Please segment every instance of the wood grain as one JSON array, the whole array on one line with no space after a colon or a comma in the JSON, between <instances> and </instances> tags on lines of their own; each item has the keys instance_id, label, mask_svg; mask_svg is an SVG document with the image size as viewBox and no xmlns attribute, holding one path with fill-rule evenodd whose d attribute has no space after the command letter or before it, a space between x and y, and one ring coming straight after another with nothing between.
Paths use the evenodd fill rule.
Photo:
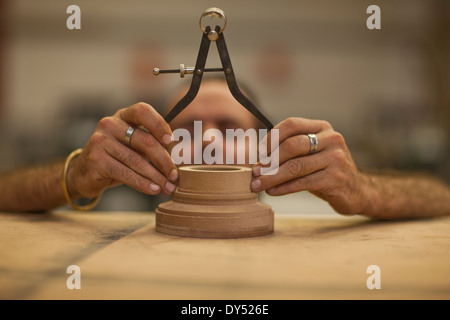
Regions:
<instances>
[{"instance_id":1,"label":"wood grain","mask_svg":"<svg viewBox=\"0 0 450 320\"><path fill-rule=\"evenodd\" d=\"M450 299L450 218L395 222L374 221L360 217L322 216L275 216L275 233L264 237L232 239L207 239L176 237L155 232L155 215L151 213L81 213L70 211L41 215L0 214L1 249L0 254L0 298L6 299L235 299ZM66 269L71 263L81 267L81 290L69 290L66 286ZM381 270L381 290L369 290L365 284L369 275L366 271L369 265L378 265Z\"/></svg>"},{"instance_id":2,"label":"wood grain","mask_svg":"<svg viewBox=\"0 0 450 320\"><path fill-rule=\"evenodd\" d=\"M175 191L172 200L158 206L156 210L156 231L164 234L180 236L203 238L234 238L264 236L274 232L274 213L270 206L258 201L257 194L251 191L250 186L252 175L252 169L247 167L220 165L198 165L196 166L185 166L179 168L179 186Z\"/></svg>"}]
</instances>

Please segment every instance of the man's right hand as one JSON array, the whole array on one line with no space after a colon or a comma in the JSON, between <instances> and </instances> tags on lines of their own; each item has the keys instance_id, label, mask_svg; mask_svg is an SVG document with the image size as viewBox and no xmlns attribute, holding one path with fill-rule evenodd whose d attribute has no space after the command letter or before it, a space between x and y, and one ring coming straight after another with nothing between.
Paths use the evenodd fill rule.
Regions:
<instances>
[{"instance_id":1,"label":"man's right hand","mask_svg":"<svg viewBox=\"0 0 450 320\"><path fill-rule=\"evenodd\" d=\"M118 110L114 115L100 120L95 131L83 149L82 153L73 160L69 168L67 182L70 195L74 198L92 198L102 193L106 188L123 183L141 192L151 195L155 195L160 193L171 194L175 189L175 183L178 178L177 169L166 148L171 142L172 132L167 122L150 105L141 102L126 108ZM129 127L135 128L129 144L126 141L126 133Z\"/></svg>"}]
</instances>

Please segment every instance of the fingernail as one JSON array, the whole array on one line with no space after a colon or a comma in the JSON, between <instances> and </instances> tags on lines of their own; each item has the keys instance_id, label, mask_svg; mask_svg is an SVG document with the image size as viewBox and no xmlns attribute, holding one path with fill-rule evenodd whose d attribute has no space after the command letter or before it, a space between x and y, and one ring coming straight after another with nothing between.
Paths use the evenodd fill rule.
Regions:
<instances>
[{"instance_id":1,"label":"fingernail","mask_svg":"<svg viewBox=\"0 0 450 320\"><path fill-rule=\"evenodd\" d=\"M172 141L172 136L168 134L164 135L162 139L165 145L169 145Z\"/></svg>"},{"instance_id":2,"label":"fingernail","mask_svg":"<svg viewBox=\"0 0 450 320\"><path fill-rule=\"evenodd\" d=\"M150 188L152 191L156 192L161 190L160 186L152 182L151 184L150 182Z\"/></svg>"},{"instance_id":3,"label":"fingernail","mask_svg":"<svg viewBox=\"0 0 450 320\"><path fill-rule=\"evenodd\" d=\"M253 168L253 174L255 177L259 177L261 174L261 167L259 166L257 166Z\"/></svg>"},{"instance_id":4,"label":"fingernail","mask_svg":"<svg viewBox=\"0 0 450 320\"><path fill-rule=\"evenodd\" d=\"M178 178L178 171L175 169L173 169L169 174L169 178L170 180L175 182Z\"/></svg>"},{"instance_id":5,"label":"fingernail","mask_svg":"<svg viewBox=\"0 0 450 320\"><path fill-rule=\"evenodd\" d=\"M176 187L175 185L169 182L167 182L165 186L166 190L171 193L175 191Z\"/></svg>"},{"instance_id":6,"label":"fingernail","mask_svg":"<svg viewBox=\"0 0 450 320\"><path fill-rule=\"evenodd\" d=\"M251 182L251 186L252 190L256 191L261 187L261 183L262 184L260 179L256 179Z\"/></svg>"}]
</instances>

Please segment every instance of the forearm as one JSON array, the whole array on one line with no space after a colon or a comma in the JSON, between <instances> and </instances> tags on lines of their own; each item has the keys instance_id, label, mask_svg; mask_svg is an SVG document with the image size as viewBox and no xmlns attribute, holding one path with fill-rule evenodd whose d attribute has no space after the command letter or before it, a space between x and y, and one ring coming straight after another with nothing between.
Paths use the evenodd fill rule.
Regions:
<instances>
[{"instance_id":1,"label":"forearm","mask_svg":"<svg viewBox=\"0 0 450 320\"><path fill-rule=\"evenodd\" d=\"M53 163L14 171L0 176L0 211L19 212L33 212L46 211L63 205L66 203L61 186L61 176L64 165L64 161L60 161Z\"/></svg>"},{"instance_id":2,"label":"forearm","mask_svg":"<svg viewBox=\"0 0 450 320\"><path fill-rule=\"evenodd\" d=\"M436 216L450 215L450 187L443 182L433 177L423 174L362 173L365 181L365 206L362 214L366 216L381 219L408 219L425 218Z\"/></svg>"}]
</instances>

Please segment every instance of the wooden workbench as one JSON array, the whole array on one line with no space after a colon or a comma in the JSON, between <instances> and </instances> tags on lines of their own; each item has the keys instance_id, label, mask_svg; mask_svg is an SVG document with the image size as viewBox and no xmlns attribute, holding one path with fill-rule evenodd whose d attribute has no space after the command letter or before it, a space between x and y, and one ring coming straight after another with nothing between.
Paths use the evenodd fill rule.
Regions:
<instances>
[{"instance_id":1,"label":"wooden workbench","mask_svg":"<svg viewBox=\"0 0 450 320\"><path fill-rule=\"evenodd\" d=\"M154 232L154 213L94 212L57 211L45 214L22 214L0 213L0 299L224 299L287 299L291 300L310 299L450 299L450 218L441 218L419 221L388 222L374 221L360 217L344 217L337 215L313 216L276 214L274 235L255 238L219 240L186 238L163 235ZM68 265L79 265L81 272L81 289L69 290L66 285ZM371 265L378 265L381 271L381 289L368 290L366 283L368 276L367 267Z\"/></svg>"}]
</instances>

